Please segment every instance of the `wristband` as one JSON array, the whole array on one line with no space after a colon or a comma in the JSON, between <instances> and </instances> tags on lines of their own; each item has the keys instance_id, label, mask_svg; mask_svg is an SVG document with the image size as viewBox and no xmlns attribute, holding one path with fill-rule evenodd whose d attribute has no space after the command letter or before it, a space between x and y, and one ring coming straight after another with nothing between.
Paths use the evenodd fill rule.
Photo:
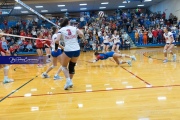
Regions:
<instances>
[{"instance_id":1,"label":"wristband","mask_svg":"<svg viewBox=\"0 0 180 120\"><path fill-rule=\"evenodd\" d=\"M59 44L55 43L55 50L58 50Z\"/></svg>"}]
</instances>

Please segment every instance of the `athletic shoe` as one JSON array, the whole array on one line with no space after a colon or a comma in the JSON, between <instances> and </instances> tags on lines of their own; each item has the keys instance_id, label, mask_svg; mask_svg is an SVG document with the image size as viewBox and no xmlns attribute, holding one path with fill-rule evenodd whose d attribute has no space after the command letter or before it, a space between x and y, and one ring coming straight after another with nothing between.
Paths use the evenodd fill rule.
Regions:
<instances>
[{"instance_id":1,"label":"athletic shoe","mask_svg":"<svg viewBox=\"0 0 180 120\"><path fill-rule=\"evenodd\" d=\"M4 79L3 84L14 82L14 80L12 79L6 78L8 79Z\"/></svg>"},{"instance_id":2,"label":"athletic shoe","mask_svg":"<svg viewBox=\"0 0 180 120\"><path fill-rule=\"evenodd\" d=\"M163 62L163 63L167 63L168 61L166 58Z\"/></svg>"},{"instance_id":3,"label":"athletic shoe","mask_svg":"<svg viewBox=\"0 0 180 120\"><path fill-rule=\"evenodd\" d=\"M51 61L52 60L48 59L47 58L46 63L50 63Z\"/></svg>"},{"instance_id":4,"label":"athletic shoe","mask_svg":"<svg viewBox=\"0 0 180 120\"><path fill-rule=\"evenodd\" d=\"M174 54L173 56L173 60L175 63L176 59L176 54Z\"/></svg>"},{"instance_id":5,"label":"athletic shoe","mask_svg":"<svg viewBox=\"0 0 180 120\"><path fill-rule=\"evenodd\" d=\"M127 65L132 66L132 64L130 60L126 62L129 64Z\"/></svg>"},{"instance_id":6,"label":"athletic shoe","mask_svg":"<svg viewBox=\"0 0 180 120\"><path fill-rule=\"evenodd\" d=\"M131 59L134 61L136 61L136 57L134 56L135 55L131 56Z\"/></svg>"},{"instance_id":7,"label":"athletic shoe","mask_svg":"<svg viewBox=\"0 0 180 120\"><path fill-rule=\"evenodd\" d=\"M55 74L54 79L54 80L58 80L63 78L58 75L56 76Z\"/></svg>"},{"instance_id":8,"label":"athletic shoe","mask_svg":"<svg viewBox=\"0 0 180 120\"><path fill-rule=\"evenodd\" d=\"M72 88L73 84L71 80L69 81L67 81L64 87L64 90L69 90L67 89Z\"/></svg>"},{"instance_id":9,"label":"athletic shoe","mask_svg":"<svg viewBox=\"0 0 180 120\"><path fill-rule=\"evenodd\" d=\"M49 78L48 74L43 73L42 76L42 78Z\"/></svg>"}]
</instances>

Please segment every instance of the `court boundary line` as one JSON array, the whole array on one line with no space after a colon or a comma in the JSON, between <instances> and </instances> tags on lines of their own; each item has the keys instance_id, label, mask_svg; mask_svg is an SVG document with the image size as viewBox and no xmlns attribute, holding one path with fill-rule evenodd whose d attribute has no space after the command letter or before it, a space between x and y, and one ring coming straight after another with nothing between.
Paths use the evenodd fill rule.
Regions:
<instances>
[{"instance_id":1,"label":"court boundary line","mask_svg":"<svg viewBox=\"0 0 180 120\"><path fill-rule=\"evenodd\" d=\"M151 84L140 77L136 75L132 72L121 66L121 68L122 68L129 73L137 78L143 82L147 85L151 85Z\"/></svg>"},{"instance_id":2,"label":"court boundary line","mask_svg":"<svg viewBox=\"0 0 180 120\"><path fill-rule=\"evenodd\" d=\"M147 85L153 85L151 84L140 77L136 75L132 72L126 69L125 67L121 66L120 67L129 73L137 78L141 81L145 83ZM114 61L109 60L112 62Z\"/></svg>"},{"instance_id":3,"label":"court boundary line","mask_svg":"<svg viewBox=\"0 0 180 120\"><path fill-rule=\"evenodd\" d=\"M105 90L98 90L90 91L86 92L88 91L84 91L70 92L63 92L51 94L39 94L31 95L31 97L40 96L52 96L57 95L61 95L65 94L63 95L72 94L77 94L88 93L92 93L105 92L118 91L133 90L148 89L162 88L175 87L180 87L180 85L167 85L165 86L157 86L147 87L143 87L129 88L125 88L115 89L109 90L103 89ZM26 96L10 96L12 97L7 97L10 98L22 98Z\"/></svg>"}]
</instances>

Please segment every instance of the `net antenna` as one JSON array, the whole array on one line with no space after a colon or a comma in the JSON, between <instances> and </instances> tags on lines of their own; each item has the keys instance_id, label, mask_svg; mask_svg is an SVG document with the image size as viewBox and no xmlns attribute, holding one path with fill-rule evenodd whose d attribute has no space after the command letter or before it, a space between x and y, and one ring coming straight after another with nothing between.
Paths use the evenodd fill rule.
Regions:
<instances>
[{"instance_id":1,"label":"net antenna","mask_svg":"<svg viewBox=\"0 0 180 120\"><path fill-rule=\"evenodd\" d=\"M34 13L43 19L47 21L53 25L59 28L61 27L59 26L48 19L33 9L21 1L19 0L15 0L16 2L23 6L27 9Z\"/></svg>"}]
</instances>

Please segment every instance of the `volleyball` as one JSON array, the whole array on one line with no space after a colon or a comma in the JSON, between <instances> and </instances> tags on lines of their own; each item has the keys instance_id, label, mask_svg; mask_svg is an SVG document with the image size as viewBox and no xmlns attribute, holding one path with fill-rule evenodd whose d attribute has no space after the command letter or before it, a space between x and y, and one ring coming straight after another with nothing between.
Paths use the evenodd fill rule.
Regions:
<instances>
[{"instance_id":1,"label":"volleyball","mask_svg":"<svg viewBox=\"0 0 180 120\"><path fill-rule=\"evenodd\" d=\"M99 17L104 17L104 12L102 11L101 10L98 14Z\"/></svg>"}]
</instances>

